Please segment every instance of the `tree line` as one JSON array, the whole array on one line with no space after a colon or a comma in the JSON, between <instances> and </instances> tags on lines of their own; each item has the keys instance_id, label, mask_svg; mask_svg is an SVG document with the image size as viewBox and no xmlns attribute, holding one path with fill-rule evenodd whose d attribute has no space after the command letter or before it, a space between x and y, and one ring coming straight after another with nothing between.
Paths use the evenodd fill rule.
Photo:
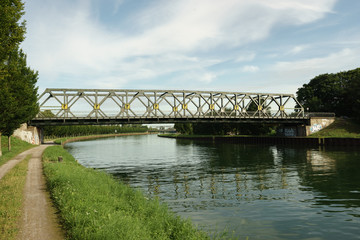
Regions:
<instances>
[{"instance_id":1,"label":"tree line","mask_svg":"<svg viewBox=\"0 0 360 240\"><path fill-rule=\"evenodd\" d=\"M24 3L20 0L1 0L0 5L0 79L0 156L2 155L1 146L1 134L8 136L9 142L9 149L11 151L10 138L14 131L23 123L33 118L38 112L39 108L37 102L37 90L36 83L38 79L38 73L27 66L26 55L20 47L21 42L25 39L26 30L25 21L21 19L24 14Z\"/></svg>"},{"instance_id":2,"label":"tree line","mask_svg":"<svg viewBox=\"0 0 360 240\"><path fill-rule=\"evenodd\" d=\"M70 137L77 136L97 135L104 134L128 133L141 132L148 132L148 126L136 125L111 126L104 126L84 125L77 126L44 126L44 136L48 138Z\"/></svg>"},{"instance_id":3,"label":"tree line","mask_svg":"<svg viewBox=\"0 0 360 240\"><path fill-rule=\"evenodd\" d=\"M262 124L246 123L175 123L174 127L176 131L182 134L193 135L226 135L230 134L235 135L269 135L274 133L275 125Z\"/></svg>"}]
</instances>

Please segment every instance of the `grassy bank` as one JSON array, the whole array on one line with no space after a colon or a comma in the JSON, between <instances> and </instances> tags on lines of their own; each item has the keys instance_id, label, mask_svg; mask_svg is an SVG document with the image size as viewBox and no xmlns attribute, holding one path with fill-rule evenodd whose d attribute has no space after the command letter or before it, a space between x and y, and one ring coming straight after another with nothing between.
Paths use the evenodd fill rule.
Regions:
<instances>
[{"instance_id":1,"label":"grassy bank","mask_svg":"<svg viewBox=\"0 0 360 240\"><path fill-rule=\"evenodd\" d=\"M23 141L17 138L13 137L11 137L11 143L12 149L9 153L8 148L8 137L6 136L1 136L1 140L2 154L3 154L0 158L0 166L7 162L7 161L11 159L20 153L26 150L36 146Z\"/></svg>"},{"instance_id":2,"label":"grassy bank","mask_svg":"<svg viewBox=\"0 0 360 240\"><path fill-rule=\"evenodd\" d=\"M170 212L166 206L161 204L156 200L149 200L140 192L120 183L109 175L105 173L91 169L86 168L78 164L70 154L60 146L54 146L46 149L43 156L44 166L44 170L47 180L51 196L59 210L62 220L70 239L208 239L209 237L203 232L199 231L193 227L190 221L181 219ZM58 155L63 157L63 162L57 162Z\"/></svg>"},{"instance_id":3,"label":"grassy bank","mask_svg":"<svg viewBox=\"0 0 360 240\"><path fill-rule=\"evenodd\" d=\"M360 138L360 124L354 121L355 120L346 119L342 119L338 118L331 125L321 130L320 131L310 135L309 137L313 137L332 138Z\"/></svg>"},{"instance_id":4,"label":"grassy bank","mask_svg":"<svg viewBox=\"0 0 360 240\"><path fill-rule=\"evenodd\" d=\"M14 239L18 233L19 229L18 225L22 211L23 197L23 191L25 184L28 166L28 162L30 158L30 155L18 164L0 180L0 239Z\"/></svg>"}]
</instances>

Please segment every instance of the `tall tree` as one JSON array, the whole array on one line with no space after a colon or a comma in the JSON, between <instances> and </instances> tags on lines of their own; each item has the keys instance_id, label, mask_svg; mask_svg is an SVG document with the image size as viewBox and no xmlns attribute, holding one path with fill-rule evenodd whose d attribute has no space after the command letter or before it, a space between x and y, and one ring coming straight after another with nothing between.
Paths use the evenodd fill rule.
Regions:
<instances>
[{"instance_id":1,"label":"tall tree","mask_svg":"<svg viewBox=\"0 0 360 240\"><path fill-rule=\"evenodd\" d=\"M0 89L0 138L2 133L10 137L15 129L19 127L21 123L28 121L38 112L36 83L39 74L30 69L27 65L26 60L26 56L19 47L20 43L25 39L25 21L20 22L21 18L24 14L24 3L20 0L1 0L0 4ZM1 155L1 143L0 145L0 157Z\"/></svg>"}]
</instances>

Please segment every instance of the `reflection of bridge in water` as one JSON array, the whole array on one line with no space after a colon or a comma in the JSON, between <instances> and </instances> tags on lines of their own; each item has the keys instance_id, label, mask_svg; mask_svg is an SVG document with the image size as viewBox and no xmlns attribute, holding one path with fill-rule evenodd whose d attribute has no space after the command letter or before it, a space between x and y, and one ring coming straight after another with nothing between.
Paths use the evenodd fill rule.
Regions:
<instances>
[{"instance_id":1,"label":"reflection of bridge in water","mask_svg":"<svg viewBox=\"0 0 360 240\"><path fill-rule=\"evenodd\" d=\"M39 97L40 112L29 124L34 125L66 125L99 124L146 123L202 122L259 122L280 123L307 124L310 118L304 114L304 109L292 94L274 94L252 93L201 91L150 90L81 89L46 89Z\"/></svg>"}]
</instances>

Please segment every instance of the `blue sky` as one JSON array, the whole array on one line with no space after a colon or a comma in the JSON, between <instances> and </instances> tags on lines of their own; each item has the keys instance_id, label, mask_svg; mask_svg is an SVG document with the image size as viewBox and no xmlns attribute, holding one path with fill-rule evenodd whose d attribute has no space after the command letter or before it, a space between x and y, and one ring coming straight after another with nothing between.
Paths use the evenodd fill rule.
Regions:
<instances>
[{"instance_id":1,"label":"blue sky","mask_svg":"<svg viewBox=\"0 0 360 240\"><path fill-rule=\"evenodd\" d=\"M295 93L299 87L317 75L324 73L334 73L360 67L360 0L187 0L63 0L59 1L47 0L27 0L25 4L27 27L27 37L22 46L28 57L28 64L34 69L40 71L38 84L40 92L46 88L92 88L201 90L278 93Z\"/></svg>"}]
</instances>

